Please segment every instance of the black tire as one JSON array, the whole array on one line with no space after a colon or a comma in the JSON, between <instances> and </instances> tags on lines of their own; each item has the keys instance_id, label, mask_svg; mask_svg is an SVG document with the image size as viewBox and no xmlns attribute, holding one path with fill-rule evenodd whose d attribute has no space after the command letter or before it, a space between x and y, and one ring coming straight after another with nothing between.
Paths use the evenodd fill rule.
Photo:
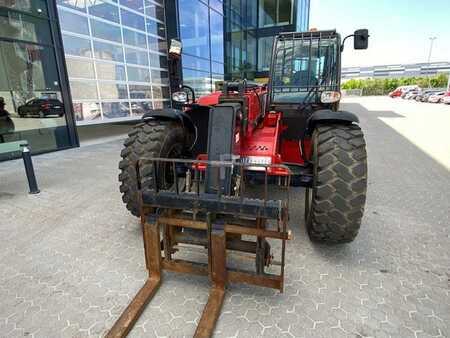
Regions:
<instances>
[{"instance_id":1,"label":"black tire","mask_svg":"<svg viewBox=\"0 0 450 338\"><path fill-rule=\"evenodd\" d=\"M305 200L305 209L306 227L311 241L326 243L347 243L354 240L359 231L366 201L367 181L367 161L366 146L363 133L357 124L349 125L318 125L312 134L312 143L313 151L311 160L314 167L314 180L312 189L306 189Z\"/></svg>"},{"instance_id":2,"label":"black tire","mask_svg":"<svg viewBox=\"0 0 450 338\"><path fill-rule=\"evenodd\" d=\"M140 163L138 168L138 163L139 159L153 157L170 158L182 157L185 147L186 134L183 128L179 123L172 121L149 120L138 124L132 129L124 143L124 147L121 153L122 159L119 164L120 174L119 173L120 189L122 195L122 199L129 211L135 216L140 217L139 206L137 193L139 185L143 189L152 189L154 185L153 181L154 177L154 169L152 163ZM160 187L166 188L171 185L170 179L171 175L160 174L166 171L162 162L157 169L158 173L158 183Z\"/></svg>"}]
</instances>

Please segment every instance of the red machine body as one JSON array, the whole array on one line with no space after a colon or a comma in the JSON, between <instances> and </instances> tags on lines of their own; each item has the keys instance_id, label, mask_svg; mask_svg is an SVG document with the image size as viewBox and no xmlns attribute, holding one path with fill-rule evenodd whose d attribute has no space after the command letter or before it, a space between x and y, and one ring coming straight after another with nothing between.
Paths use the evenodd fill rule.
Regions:
<instances>
[{"instance_id":1,"label":"red machine body","mask_svg":"<svg viewBox=\"0 0 450 338\"><path fill-rule=\"evenodd\" d=\"M287 127L283 122L283 112L271 111L265 113L263 98L267 95L267 86L260 86L256 88L246 89L244 94L246 99L248 118L245 131L241 127L241 121L238 117L235 129L235 138L234 155L238 155L242 159L248 163L271 164L279 164L304 165L306 160L310 155L310 139L306 138L302 140L296 139L285 139L281 138L282 133ZM197 100L197 104L203 106L214 106L218 104L223 93L219 90L209 95L201 97ZM280 168L272 169L267 174L283 176L287 175L286 171ZM197 158L207 160L207 154L200 154ZM238 96L237 91L226 96L234 95Z\"/></svg>"}]
</instances>

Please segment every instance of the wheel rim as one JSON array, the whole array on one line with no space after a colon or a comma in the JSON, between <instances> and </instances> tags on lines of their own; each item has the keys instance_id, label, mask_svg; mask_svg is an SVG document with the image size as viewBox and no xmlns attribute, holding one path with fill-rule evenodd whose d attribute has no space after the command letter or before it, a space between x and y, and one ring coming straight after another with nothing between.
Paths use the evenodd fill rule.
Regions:
<instances>
[{"instance_id":1,"label":"wheel rim","mask_svg":"<svg viewBox=\"0 0 450 338\"><path fill-rule=\"evenodd\" d=\"M175 182L174 175L174 163L166 162L163 163L161 163L161 165L159 169L161 173L162 181L158 183L160 183L162 188L164 189L168 189L172 188ZM178 144L174 144L170 149L167 155L167 158L180 158L182 154L182 145Z\"/></svg>"}]
</instances>

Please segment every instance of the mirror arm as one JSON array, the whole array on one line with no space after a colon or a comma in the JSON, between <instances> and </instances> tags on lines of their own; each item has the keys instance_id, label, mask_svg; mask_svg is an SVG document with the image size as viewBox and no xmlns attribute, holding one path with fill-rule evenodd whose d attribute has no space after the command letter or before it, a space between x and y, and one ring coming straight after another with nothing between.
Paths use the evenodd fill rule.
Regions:
<instances>
[{"instance_id":1,"label":"mirror arm","mask_svg":"<svg viewBox=\"0 0 450 338\"><path fill-rule=\"evenodd\" d=\"M347 36L343 39L340 49L341 54L344 50L345 41L349 38L352 37L356 36L354 35L356 34L352 34Z\"/></svg>"}]
</instances>

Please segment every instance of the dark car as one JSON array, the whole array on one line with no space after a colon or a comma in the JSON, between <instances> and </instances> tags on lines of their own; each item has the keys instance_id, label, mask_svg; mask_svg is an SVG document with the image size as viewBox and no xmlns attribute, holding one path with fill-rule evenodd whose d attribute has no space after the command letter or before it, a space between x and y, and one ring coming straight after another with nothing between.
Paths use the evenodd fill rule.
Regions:
<instances>
[{"instance_id":1,"label":"dark car","mask_svg":"<svg viewBox=\"0 0 450 338\"><path fill-rule=\"evenodd\" d=\"M18 113L20 117L30 117L37 116L42 118L49 116L57 116L62 117L64 114L64 110L63 103L57 99L46 99L41 98L37 99L33 99L29 101L23 105L18 107Z\"/></svg>"}]
</instances>

